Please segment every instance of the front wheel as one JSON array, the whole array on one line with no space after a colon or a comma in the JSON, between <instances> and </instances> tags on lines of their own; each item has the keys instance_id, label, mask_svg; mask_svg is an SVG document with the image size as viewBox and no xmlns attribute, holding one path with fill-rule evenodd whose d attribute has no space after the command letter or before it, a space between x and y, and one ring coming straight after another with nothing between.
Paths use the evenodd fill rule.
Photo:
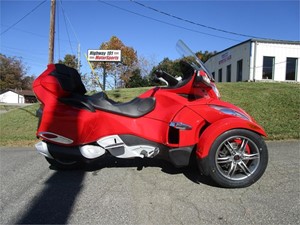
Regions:
<instances>
[{"instance_id":1,"label":"front wheel","mask_svg":"<svg viewBox=\"0 0 300 225\"><path fill-rule=\"evenodd\" d=\"M251 131L242 129L233 129L235 130L230 130L220 135L214 142L211 147L208 158L209 175L216 183L222 187L233 188L240 188L249 186L257 181L263 174L267 166L268 160L268 152L266 144L261 136Z\"/></svg>"},{"instance_id":2,"label":"front wheel","mask_svg":"<svg viewBox=\"0 0 300 225\"><path fill-rule=\"evenodd\" d=\"M75 160L59 159L53 159L46 157L45 158L51 166L53 166L58 169L65 170L77 169L78 168L81 166L81 162Z\"/></svg>"}]
</instances>

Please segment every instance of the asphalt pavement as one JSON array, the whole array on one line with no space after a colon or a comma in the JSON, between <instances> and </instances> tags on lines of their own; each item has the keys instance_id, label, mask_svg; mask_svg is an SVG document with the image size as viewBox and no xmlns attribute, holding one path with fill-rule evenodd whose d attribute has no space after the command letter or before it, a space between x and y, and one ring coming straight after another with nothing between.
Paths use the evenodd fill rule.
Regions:
<instances>
[{"instance_id":1,"label":"asphalt pavement","mask_svg":"<svg viewBox=\"0 0 300 225\"><path fill-rule=\"evenodd\" d=\"M217 187L207 178L199 175L197 168L187 168L177 169L168 163L153 159L138 159L124 160L109 158L99 161L93 165L82 170L68 171L58 171L50 167L44 158L32 148L0 148L0 188L1 195L0 224L101 224L105 225L118 224L142 225L213 224L243 224L247 225L256 224L300 224L300 141L268 142L269 154L269 165L263 177L256 183L248 188L238 189L226 189Z\"/></svg>"}]
</instances>

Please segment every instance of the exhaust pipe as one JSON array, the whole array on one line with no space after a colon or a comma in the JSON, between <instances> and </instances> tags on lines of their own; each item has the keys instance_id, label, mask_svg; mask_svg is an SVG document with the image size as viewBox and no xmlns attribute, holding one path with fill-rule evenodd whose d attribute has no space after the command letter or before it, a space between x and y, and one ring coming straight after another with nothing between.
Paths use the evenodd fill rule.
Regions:
<instances>
[{"instance_id":1,"label":"exhaust pipe","mask_svg":"<svg viewBox=\"0 0 300 225\"><path fill-rule=\"evenodd\" d=\"M105 149L100 147L101 146L88 145L84 145L79 148L81 153L85 158L89 159L93 159L97 158L101 156L106 153Z\"/></svg>"},{"instance_id":2,"label":"exhaust pipe","mask_svg":"<svg viewBox=\"0 0 300 225\"><path fill-rule=\"evenodd\" d=\"M38 152L39 153L46 157L53 159L53 158L50 153L49 153L47 144L45 142L41 141L39 142L36 144L35 143L35 147Z\"/></svg>"},{"instance_id":3,"label":"exhaust pipe","mask_svg":"<svg viewBox=\"0 0 300 225\"><path fill-rule=\"evenodd\" d=\"M81 159L79 158L93 159L97 158L101 156L106 152L104 148L102 148L99 146L90 145L86 145L79 147L68 147L60 146L52 144L47 144L46 142L40 141L35 146L35 147L39 153L46 157L53 159L62 157L62 158L66 158Z\"/></svg>"}]
</instances>

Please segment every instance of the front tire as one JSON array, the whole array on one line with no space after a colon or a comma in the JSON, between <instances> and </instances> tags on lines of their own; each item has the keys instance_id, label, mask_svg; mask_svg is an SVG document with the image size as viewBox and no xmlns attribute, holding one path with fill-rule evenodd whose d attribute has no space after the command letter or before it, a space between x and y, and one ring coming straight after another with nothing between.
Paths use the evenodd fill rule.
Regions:
<instances>
[{"instance_id":1,"label":"front tire","mask_svg":"<svg viewBox=\"0 0 300 225\"><path fill-rule=\"evenodd\" d=\"M51 166L52 166L58 169L65 170L70 170L79 168L81 166L81 162L75 160L59 159L53 159L46 157L45 158Z\"/></svg>"},{"instance_id":2,"label":"front tire","mask_svg":"<svg viewBox=\"0 0 300 225\"><path fill-rule=\"evenodd\" d=\"M268 152L266 144L261 136L251 131L242 129L233 129L221 134L214 142L211 147L208 158L209 175L216 183L222 187L231 188L241 188L249 186L256 182L263 174L267 166L268 160Z\"/></svg>"}]
</instances>

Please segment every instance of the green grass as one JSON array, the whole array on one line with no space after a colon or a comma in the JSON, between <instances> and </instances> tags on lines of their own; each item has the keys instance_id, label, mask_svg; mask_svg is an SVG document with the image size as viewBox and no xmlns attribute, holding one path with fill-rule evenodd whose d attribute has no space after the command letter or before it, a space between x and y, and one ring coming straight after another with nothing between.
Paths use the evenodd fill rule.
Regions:
<instances>
[{"instance_id":1,"label":"green grass","mask_svg":"<svg viewBox=\"0 0 300 225\"><path fill-rule=\"evenodd\" d=\"M300 85L295 83L226 83L218 85L224 101L228 101L246 110L266 131L270 140L289 139L299 139L300 127Z\"/></svg>"},{"instance_id":2,"label":"green grass","mask_svg":"<svg viewBox=\"0 0 300 225\"><path fill-rule=\"evenodd\" d=\"M254 117L257 122L264 127L268 135L268 140L299 139L300 129L300 84L290 83L221 83L217 85L224 101L230 102L246 110L250 115ZM24 108L15 109L0 115L0 146L31 146L36 142L35 135L38 120L35 116L36 109L38 108L38 103ZM116 101L122 102L129 101L150 88L133 88L131 89L123 89L108 91L108 96Z\"/></svg>"},{"instance_id":3,"label":"green grass","mask_svg":"<svg viewBox=\"0 0 300 225\"><path fill-rule=\"evenodd\" d=\"M0 146L32 146L35 141L35 134L37 126L38 120L35 116L36 111L38 107L38 103L30 106L18 108L10 111L6 113L0 115Z\"/></svg>"},{"instance_id":4,"label":"green grass","mask_svg":"<svg viewBox=\"0 0 300 225\"><path fill-rule=\"evenodd\" d=\"M114 100L115 101L120 102L124 102L129 101L142 93L150 89L150 87L143 87L141 88L131 88L125 89L127 88L122 89L118 89L110 91L107 92L108 97Z\"/></svg>"},{"instance_id":5,"label":"green grass","mask_svg":"<svg viewBox=\"0 0 300 225\"><path fill-rule=\"evenodd\" d=\"M15 105L11 105L3 103L3 105L1 102L0 106L0 110L3 111L9 111L13 109L19 108L21 106Z\"/></svg>"}]
</instances>

